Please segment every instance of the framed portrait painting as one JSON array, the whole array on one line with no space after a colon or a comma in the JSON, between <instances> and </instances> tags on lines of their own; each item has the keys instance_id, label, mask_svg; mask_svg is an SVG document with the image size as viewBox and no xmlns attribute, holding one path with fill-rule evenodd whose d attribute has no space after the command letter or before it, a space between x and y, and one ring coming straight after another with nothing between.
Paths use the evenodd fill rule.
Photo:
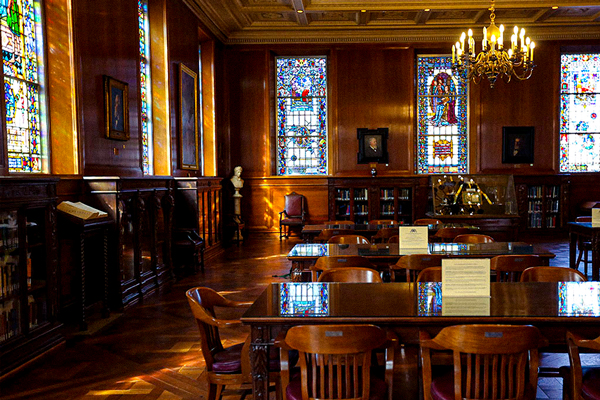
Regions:
<instances>
[{"instance_id":1,"label":"framed portrait painting","mask_svg":"<svg viewBox=\"0 0 600 400\"><path fill-rule=\"evenodd\" d=\"M130 136L129 129L128 102L128 87L127 83L119 81L109 76L104 76L105 130L105 136L110 139L121 140L129 140Z\"/></svg>"},{"instance_id":2,"label":"framed portrait painting","mask_svg":"<svg viewBox=\"0 0 600 400\"><path fill-rule=\"evenodd\" d=\"M359 147L359 151L357 155L358 161L359 164L372 163L376 163L387 164L388 162L387 142L388 134L388 128L380 128L372 130L365 128L357 128L357 135Z\"/></svg>"},{"instance_id":3,"label":"framed portrait painting","mask_svg":"<svg viewBox=\"0 0 600 400\"><path fill-rule=\"evenodd\" d=\"M534 127L528 126L517 126L515 127L503 127L503 140L502 163L515 164L530 164L534 163Z\"/></svg>"},{"instance_id":4,"label":"framed portrait painting","mask_svg":"<svg viewBox=\"0 0 600 400\"><path fill-rule=\"evenodd\" d=\"M180 108L179 113L179 130L180 166L182 169L195 170L199 170L198 145L198 122L197 115L198 111L197 74L181 62L179 70L179 104Z\"/></svg>"}]
</instances>

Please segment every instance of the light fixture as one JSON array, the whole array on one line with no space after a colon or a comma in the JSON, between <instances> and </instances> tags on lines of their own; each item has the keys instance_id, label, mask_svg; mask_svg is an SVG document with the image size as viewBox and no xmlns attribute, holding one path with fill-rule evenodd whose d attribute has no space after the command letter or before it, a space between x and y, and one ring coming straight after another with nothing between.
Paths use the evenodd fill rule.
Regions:
<instances>
[{"instance_id":1,"label":"light fixture","mask_svg":"<svg viewBox=\"0 0 600 400\"><path fill-rule=\"evenodd\" d=\"M482 51L478 54L475 53L475 41L472 30L468 29L468 48L465 48L465 40L467 36L464 31L460 38L452 48L452 68L462 77L466 71L466 81L472 80L476 83L480 82L482 76L488 77L492 89L499 75L508 83L513 75L520 80L526 80L531 76L534 67L533 58L535 43L531 41L529 37L525 38L525 29L519 30L517 26L514 27L514 32L511 38L510 48L504 49L503 36L504 28L503 24L498 28L495 24L495 13L494 0L491 1L490 27L483 29Z\"/></svg>"},{"instance_id":2,"label":"light fixture","mask_svg":"<svg viewBox=\"0 0 600 400\"><path fill-rule=\"evenodd\" d=\"M365 9L359 10L363 13L366 13L368 11Z\"/></svg>"},{"instance_id":3,"label":"light fixture","mask_svg":"<svg viewBox=\"0 0 600 400\"><path fill-rule=\"evenodd\" d=\"M296 13L300 13L300 14L304 12L304 11L300 9L296 11L298 12Z\"/></svg>"},{"instance_id":4,"label":"light fixture","mask_svg":"<svg viewBox=\"0 0 600 400\"><path fill-rule=\"evenodd\" d=\"M429 12L430 10L431 9L427 8L423 10L426 12Z\"/></svg>"}]
</instances>

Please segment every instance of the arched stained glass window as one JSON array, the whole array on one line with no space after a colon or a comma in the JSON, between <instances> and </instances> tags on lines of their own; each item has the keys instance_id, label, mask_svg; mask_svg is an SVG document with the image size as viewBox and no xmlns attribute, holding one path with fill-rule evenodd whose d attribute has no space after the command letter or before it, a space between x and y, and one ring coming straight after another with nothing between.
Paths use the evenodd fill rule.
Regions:
<instances>
[{"instance_id":1,"label":"arched stained glass window","mask_svg":"<svg viewBox=\"0 0 600 400\"><path fill-rule=\"evenodd\" d=\"M148 0L138 0L139 41L140 55L140 83L141 97L142 155L143 175L149 175L153 174L152 136L151 94L150 63L150 42L148 12Z\"/></svg>"},{"instance_id":2,"label":"arched stained glass window","mask_svg":"<svg viewBox=\"0 0 600 400\"><path fill-rule=\"evenodd\" d=\"M436 173L467 173L468 169L467 104L468 106L467 85L452 72L451 65L451 56L417 56L417 113L418 117L417 148L417 173L421 174Z\"/></svg>"},{"instance_id":3,"label":"arched stained glass window","mask_svg":"<svg viewBox=\"0 0 600 400\"><path fill-rule=\"evenodd\" d=\"M328 173L327 162L327 57L276 57L276 89L277 175L324 175Z\"/></svg>"},{"instance_id":4,"label":"arched stained glass window","mask_svg":"<svg viewBox=\"0 0 600 400\"><path fill-rule=\"evenodd\" d=\"M47 172L46 141L42 134L43 130L42 110L43 100L40 71L43 61L42 41L40 17L40 6L38 2L30 0L0 0L0 25L2 40L4 87L6 114L7 146L9 171L16 172Z\"/></svg>"},{"instance_id":5,"label":"arched stained glass window","mask_svg":"<svg viewBox=\"0 0 600 400\"><path fill-rule=\"evenodd\" d=\"M600 54L562 54L561 59L560 128L560 172L600 172L600 167L600 111Z\"/></svg>"}]
</instances>

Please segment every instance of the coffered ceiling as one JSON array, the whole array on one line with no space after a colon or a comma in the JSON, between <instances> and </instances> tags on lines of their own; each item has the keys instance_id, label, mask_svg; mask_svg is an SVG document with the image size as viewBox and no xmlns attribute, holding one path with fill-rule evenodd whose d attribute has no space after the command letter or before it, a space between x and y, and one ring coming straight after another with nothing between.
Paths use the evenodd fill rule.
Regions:
<instances>
[{"instance_id":1,"label":"coffered ceiling","mask_svg":"<svg viewBox=\"0 0 600 400\"><path fill-rule=\"evenodd\" d=\"M275 43L376 42L400 42L455 41L461 32L469 28L479 28L489 25L490 1L472 0L461 1L437 0L430 1L352 0L184 0L215 35L226 44ZM589 39L600 38L600 5L597 0L578 1L574 0L555 1L537 0L496 0L496 24L503 24L510 30L514 24L526 28L528 34L534 40L565 39Z\"/></svg>"}]
</instances>

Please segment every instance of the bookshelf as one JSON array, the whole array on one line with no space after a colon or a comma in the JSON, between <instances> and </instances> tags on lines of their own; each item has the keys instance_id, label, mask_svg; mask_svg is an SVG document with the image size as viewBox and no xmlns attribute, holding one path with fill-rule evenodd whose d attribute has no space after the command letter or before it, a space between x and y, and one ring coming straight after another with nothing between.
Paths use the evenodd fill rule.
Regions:
<instances>
[{"instance_id":1,"label":"bookshelf","mask_svg":"<svg viewBox=\"0 0 600 400\"><path fill-rule=\"evenodd\" d=\"M528 230L538 232L552 231L563 228L563 221L567 220L567 207L565 205L568 200L568 194L569 180L567 176L554 175L550 176L515 176L519 206L519 212L522 221L522 225Z\"/></svg>"},{"instance_id":2,"label":"bookshelf","mask_svg":"<svg viewBox=\"0 0 600 400\"><path fill-rule=\"evenodd\" d=\"M57 320L57 270L56 183L57 179L46 178L42 179L2 178L2 189L0 193L0 252L2 256L0 260L0 378L19 366L24 364L48 350L61 343L64 339L58 331L60 325Z\"/></svg>"}]
</instances>

